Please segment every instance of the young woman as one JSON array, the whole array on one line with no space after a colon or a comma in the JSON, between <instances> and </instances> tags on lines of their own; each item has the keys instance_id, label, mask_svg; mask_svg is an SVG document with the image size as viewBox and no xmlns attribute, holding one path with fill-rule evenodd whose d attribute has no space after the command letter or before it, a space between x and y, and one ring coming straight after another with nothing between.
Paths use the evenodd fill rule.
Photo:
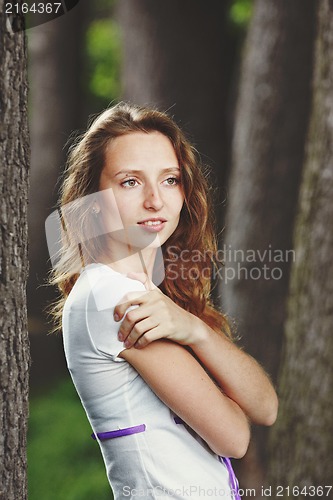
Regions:
<instances>
[{"instance_id":1,"label":"young woman","mask_svg":"<svg viewBox=\"0 0 333 500\"><path fill-rule=\"evenodd\" d=\"M232 343L226 317L215 309L210 301L210 281L211 261L216 249L207 184L194 149L171 118L158 111L121 103L103 112L71 149L63 183L59 213L62 226L62 246L53 281L57 283L63 296L55 311L62 319L65 352L70 373L101 449L115 499L140 497L147 498L239 498L236 482L228 457L240 458L246 453L250 437L249 423L272 425L277 415L277 397L269 379L257 362Z\"/></svg>"}]
</instances>

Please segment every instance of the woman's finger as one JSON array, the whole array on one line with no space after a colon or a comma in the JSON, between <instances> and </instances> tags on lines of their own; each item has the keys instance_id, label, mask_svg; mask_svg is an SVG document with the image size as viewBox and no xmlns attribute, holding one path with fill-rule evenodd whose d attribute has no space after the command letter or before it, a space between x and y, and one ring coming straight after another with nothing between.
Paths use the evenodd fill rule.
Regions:
<instances>
[{"instance_id":1,"label":"woman's finger","mask_svg":"<svg viewBox=\"0 0 333 500\"><path fill-rule=\"evenodd\" d=\"M134 306L138 306L144 302L147 291L143 292L129 292L123 296L121 300L117 304L114 309L114 317L115 321L120 321L126 312L128 308Z\"/></svg>"},{"instance_id":2,"label":"woman's finger","mask_svg":"<svg viewBox=\"0 0 333 500\"><path fill-rule=\"evenodd\" d=\"M160 325L159 325L154 328L153 328L140 337L136 343L135 342L134 348L140 349L145 347L152 342L161 338L163 338L163 333L161 330Z\"/></svg>"},{"instance_id":3,"label":"woman's finger","mask_svg":"<svg viewBox=\"0 0 333 500\"><path fill-rule=\"evenodd\" d=\"M120 325L118 333L118 339L121 341L125 341L129 335L136 324L142 321L151 315L150 309L145 306L139 307L135 306L129 308Z\"/></svg>"},{"instance_id":4,"label":"woman's finger","mask_svg":"<svg viewBox=\"0 0 333 500\"><path fill-rule=\"evenodd\" d=\"M136 323L130 332L124 343L125 348L130 348L140 340L144 337L149 336L151 330L155 329L158 325L152 317L148 317L143 320ZM146 344L146 342L143 343Z\"/></svg>"}]
</instances>

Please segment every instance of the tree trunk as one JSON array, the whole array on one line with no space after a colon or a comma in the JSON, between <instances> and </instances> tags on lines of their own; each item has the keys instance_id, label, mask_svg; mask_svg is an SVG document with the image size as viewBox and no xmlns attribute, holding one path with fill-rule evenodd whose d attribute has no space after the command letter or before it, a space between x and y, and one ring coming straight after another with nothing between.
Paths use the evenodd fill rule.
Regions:
<instances>
[{"instance_id":1,"label":"tree trunk","mask_svg":"<svg viewBox=\"0 0 333 500\"><path fill-rule=\"evenodd\" d=\"M163 110L168 110L193 139L205 162L213 167L215 185L224 185L228 168L228 160L230 137L227 119L229 86L233 69L233 56L236 49L236 39L227 29L227 16L230 2L217 0L181 0L158 1L154 0L119 0L118 5L118 16L123 35L123 98L138 104L149 104L156 105ZM225 192L220 196L224 198Z\"/></svg>"},{"instance_id":2,"label":"tree trunk","mask_svg":"<svg viewBox=\"0 0 333 500\"><path fill-rule=\"evenodd\" d=\"M331 0L322 0L318 5L318 30L315 54L315 72L313 88L312 113L304 175L302 184L298 217L296 221L295 238L296 261L292 268L290 294L288 305L288 319L286 327L284 357L279 386L280 398L280 417L273 431L270 480L273 485L296 486L319 486L332 485L333 457L333 434L332 430L333 412L332 390L333 384L333 306L333 266L332 262L333 234L332 230L333 208L333 60L328 55L333 53L333 5ZM333 499L333 490L328 497L324 489L324 497ZM318 490L314 497L322 496Z\"/></svg>"},{"instance_id":3,"label":"tree trunk","mask_svg":"<svg viewBox=\"0 0 333 500\"><path fill-rule=\"evenodd\" d=\"M240 89L233 143L233 156L226 223L226 232L224 236L225 266L220 288L223 301L223 309L236 319L241 342L249 353L261 362L275 381L277 376L285 315L285 305L289 279L290 266L294 257L292 251L292 232L302 168L311 96L312 57L315 25L314 9L316 2L312 0L257 0L245 47ZM240 472L243 485L249 487L258 487L264 479L266 429L254 429L252 444Z\"/></svg>"},{"instance_id":4,"label":"tree trunk","mask_svg":"<svg viewBox=\"0 0 333 500\"><path fill-rule=\"evenodd\" d=\"M26 439L28 408L28 388L29 346L27 328L26 295L25 290L28 270L27 259L27 204L29 157L27 107L26 42L24 32L13 33L6 19L4 1L0 0L0 64L2 75L0 82L0 101L1 113L0 136L0 155L1 161L0 180L1 198L0 213L1 237L0 248L0 367L1 371L0 390L0 500L23 500L27 498L26 470Z\"/></svg>"}]
</instances>

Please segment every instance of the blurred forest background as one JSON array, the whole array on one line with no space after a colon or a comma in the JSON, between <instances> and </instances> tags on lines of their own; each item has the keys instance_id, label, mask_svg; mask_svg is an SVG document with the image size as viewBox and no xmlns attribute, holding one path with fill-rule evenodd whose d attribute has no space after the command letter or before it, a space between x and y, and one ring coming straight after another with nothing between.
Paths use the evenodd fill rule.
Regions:
<instances>
[{"instance_id":1,"label":"blurred forest background","mask_svg":"<svg viewBox=\"0 0 333 500\"><path fill-rule=\"evenodd\" d=\"M215 192L216 222L225 263L223 273L215 280L214 300L235 320L240 344L263 365L277 387L281 402L278 421L271 429L253 427L253 438L247 455L234 465L243 490L254 488L258 499L262 497L261 486L317 487L333 484L333 406L331 392L333 381L333 294L332 234L333 188L333 8L331 0L146 0L83 0L64 16L28 30L29 108L31 147L31 165L29 215L29 251L30 273L28 285L29 332L32 356L28 445L29 500L104 500L112 498L98 447L90 437L90 428L66 369L60 335L47 335L51 328L44 310L56 295L45 284L49 266L44 230L45 219L55 207L60 175L65 162L68 138L72 133L86 129L88 118L114 102L124 99L140 104L151 104L169 112L192 139L204 162L211 167L211 179ZM284 498L298 497L295 490Z\"/></svg>"}]
</instances>

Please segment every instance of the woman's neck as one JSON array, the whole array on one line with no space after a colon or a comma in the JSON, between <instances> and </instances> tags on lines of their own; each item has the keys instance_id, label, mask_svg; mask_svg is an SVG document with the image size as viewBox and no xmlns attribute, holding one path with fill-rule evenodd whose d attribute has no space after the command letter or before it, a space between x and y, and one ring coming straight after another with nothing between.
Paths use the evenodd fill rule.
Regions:
<instances>
[{"instance_id":1,"label":"woman's neck","mask_svg":"<svg viewBox=\"0 0 333 500\"><path fill-rule=\"evenodd\" d=\"M99 259L100 262L107 265L117 272L122 274L135 273L143 273L147 274L150 279L152 279L155 260L156 258L156 248L146 249L133 252L128 249L127 255L124 255L124 251L122 251L121 256L113 255L108 254L103 256Z\"/></svg>"}]
</instances>

